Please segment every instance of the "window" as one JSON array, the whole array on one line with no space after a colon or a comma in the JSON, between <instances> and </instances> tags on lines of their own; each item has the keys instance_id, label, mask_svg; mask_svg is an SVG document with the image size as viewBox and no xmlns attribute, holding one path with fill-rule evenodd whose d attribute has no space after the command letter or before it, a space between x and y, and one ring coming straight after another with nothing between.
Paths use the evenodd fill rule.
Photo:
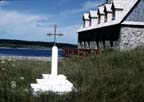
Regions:
<instances>
[{"instance_id":1,"label":"window","mask_svg":"<svg viewBox=\"0 0 144 102\"><path fill-rule=\"evenodd\" d=\"M113 10L112 13L112 20L115 20L115 10Z\"/></svg>"},{"instance_id":2,"label":"window","mask_svg":"<svg viewBox=\"0 0 144 102\"><path fill-rule=\"evenodd\" d=\"M83 16L83 28L85 28L85 20Z\"/></svg>"},{"instance_id":3,"label":"window","mask_svg":"<svg viewBox=\"0 0 144 102\"><path fill-rule=\"evenodd\" d=\"M101 16L99 8L98 10L98 14L97 12L98 16L98 24L102 23L101 22Z\"/></svg>"},{"instance_id":4,"label":"window","mask_svg":"<svg viewBox=\"0 0 144 102\"><path fill-rule=\"evenodd\" d=\"M92 24L92 18L90 18L89 25L90 27Z\"/></svg>"},{"instance_id":5,"label":"window","mask_svg":"<svg viewBox=\"0 0 144 102\"><path fill-rule=\"evenodd\" d=\"M83 20L83 28L85 28L85 20Z\"/></svg>"},{"instance_id":6,"label":"window","mask_svg":"<svg viewBox=\"0 0 144 102\"><path fill-rule=\"evenodd\" d=\"M107 12L105 12L105 15L104 22L107 22Z\"/></svg>"},{"instance_id":7,"label":"window","mask_svg":"<svg viewBox=\"0 0 144 102\"><path fill-rule=\"evenodd\" d=\"M115 12L115 7L113 3L112 5L112 20L115 20L115 14L116 10Z\"/></svg>"},{"instance_id":8,"label":"window","mask_svg":"<svg viewBox=\"0 0 144 102\"><path fill-rule=\"evenodd\" d=\"M100 14L99 16L98 14L98 24L100 24L101 18Z\"/></svg>"},{"instance_id":9,"label":"window","mask_svg":"<svg viewBox=\"0 0 144 102\"><path fill-rule=\"evenodd\" d=\"M104 22L107 22L107 9L105 5L104 8Z\"/></svg>"}]
</instances>

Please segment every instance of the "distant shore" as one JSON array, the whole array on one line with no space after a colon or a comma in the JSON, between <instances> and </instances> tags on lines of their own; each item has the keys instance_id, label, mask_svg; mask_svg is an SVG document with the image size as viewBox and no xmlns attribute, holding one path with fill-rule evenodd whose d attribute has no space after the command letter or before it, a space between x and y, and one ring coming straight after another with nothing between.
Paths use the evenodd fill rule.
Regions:
<instances>
[{"instance_id":1,"label":"distant shore","mask_svg":"<svg viewBox=\"0 0 144 102\"><path fill-rule=\"evenodd\" d=\"M38 49L36 48L44 49L42 48L46 49L45 48L47 49L52 48L52 47L54 43L53 42L49 42L37 41L30 41L20 40L6 39L0 39L0 47L4 47L17 48L33 48L36 49L34 48ZM59 43L57 42L56 44L58 48L68 48L66 47L71 48L77 48L77 45L75 44L63 43Z\"/></svg>"}]
</instances>

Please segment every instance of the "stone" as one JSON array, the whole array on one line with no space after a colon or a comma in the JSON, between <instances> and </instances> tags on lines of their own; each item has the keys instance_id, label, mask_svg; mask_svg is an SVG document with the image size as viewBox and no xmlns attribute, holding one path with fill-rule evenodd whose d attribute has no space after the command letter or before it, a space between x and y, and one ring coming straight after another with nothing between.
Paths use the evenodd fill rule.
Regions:
<instances>
[{"instance_id":1,"label":"stone","mask_svg":"<svg viewBox=\"0 0 144 102\"><path fill-rule=\"evenodd\" d=\"M102 52L104 49L104 45L103 41L99 41L99 48Z\"/></svg>"},{"instance_id":2,"label":"stone","mask_svg":"<svg viewBox=\"0 0 144 102\"><path fill-rule=\"evenodd\" d=\"M113 41L113 48L116 50L120 49L119 48L119 41Z\"/></svg>"},{"instance_id":3,"label":"stone","mask_svg":"<svg viewBox=\"0 0 144 102\"><path fill-rule=\"evenodd\" d=\"M90 49L97 49L97 45L96 41L91 41L90 44Z\"/></svg>"},{"instance_id":4,"label":"stone","mask_svg":"<svg viewBox=\"0 0 144 102\"><path fill-rule=\"evenodd\" d=\"M87 42L85 42L85 48L87 49L91 48L89 46L89 43Z\"/></svg>"},{"instance_id":5,"label":"stone","mask_svg":"<svg viewBox=\"0 0 144 102\"><path fill-rule=\"evenodd\" d=\"M79 41L78 45L78 49L81 49L81 43Z\"/></svg>"},{"instance_id":6,"label":"stone","mask_svg":"<svg viewBox=\"0 0 144 102\"><path fill-rule=\"evenodd\" d=\"M81 48L84 49L85 47L85 46L84 42L81 42Z\"/></svg>"},{"instance_id":7,"label":"stone","mask_svg":"<svg viewBox=\"0 0 144 102\"><path fill-rule=\"evenodd\" d=\"M120 42L120 49L121 51L126 50L130 50L135 48L139 46L144 46L144 39L143 41L144 37L144 29L143 28L139 28L127 27L123 27L121 28L121 32L120 39L121 37Z\"/></svg>"},{"instance_id":8,"label":"stone","mask_svg":"<svg viewBox=\"0 0 144 102\"><path fill-rule=\"evenodd\" d=\"M110 41L105 41L105 48L107 49L111 48Z\"/></svg>"}]
</instances>

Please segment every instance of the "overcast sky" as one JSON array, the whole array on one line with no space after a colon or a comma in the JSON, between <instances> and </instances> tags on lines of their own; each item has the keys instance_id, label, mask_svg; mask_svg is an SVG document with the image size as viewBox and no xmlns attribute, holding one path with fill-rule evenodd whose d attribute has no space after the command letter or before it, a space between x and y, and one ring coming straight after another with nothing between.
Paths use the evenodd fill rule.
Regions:
<instances>
[{"instance_id":1,"label":"overcast sky","mask_svg":"<svg viewBox=\"0 0 144 102\"><path fill-rule=\"evenodd\" d=\"M87 12L90 10L96 10L97 6L104 2L104 0L3 0L5 1L0 1L0 39L15 39L20 40L39 41L43 41L52 42L54 38L46 36L46 34L50 32L53 33L53 25L56 24L58 25L58 33L62 33L65 35L62 37L58 37L57 40L58 42L67 43L77 44L77 31L80 26L81 26L82 22L82 17L83 13Z\"/></svg>"}]
</instances>

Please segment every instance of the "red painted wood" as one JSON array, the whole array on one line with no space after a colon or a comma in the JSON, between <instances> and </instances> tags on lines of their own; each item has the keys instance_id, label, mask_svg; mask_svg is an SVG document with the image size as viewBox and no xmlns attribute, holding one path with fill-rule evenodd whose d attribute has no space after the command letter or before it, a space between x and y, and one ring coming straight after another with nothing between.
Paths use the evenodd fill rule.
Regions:
<instances>
[{"instance_id":1,"label":"red painted wood","mask_svg":"<svg viewBox=\"0 0 144 102\"><path fill-rule=\"evenodd\" d=\"M67 57L80 56L86 56L92 54L98 54L99 53L99 49L79 49L67 48L63 48L62 51L62 55L63 57Z\"/></svg>"}]
</instances>

